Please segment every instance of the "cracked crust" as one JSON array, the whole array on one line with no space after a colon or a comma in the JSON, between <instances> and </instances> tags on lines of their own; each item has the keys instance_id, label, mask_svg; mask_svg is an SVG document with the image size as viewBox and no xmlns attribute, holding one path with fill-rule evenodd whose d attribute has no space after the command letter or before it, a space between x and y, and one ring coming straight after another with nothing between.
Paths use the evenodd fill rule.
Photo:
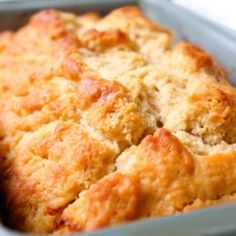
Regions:
<instances>
[{"instance_id":1,"label":"cracked crust","mask_svg":"<svg viewBox=\"0 0 236 236\"><path fill-rule=\"evenodd\" d=\"M183 42L173 46L171 31L147 19L137 7L125 7L114 11L103 18L94 13L78 16L51 10L43 11L33 16L27 25L15 33L11 32L1 33L0 38L0 147L2 181L1 187L4 191L8 225L24 232L61 233L76 231L87 231L132 220L176 214L217 204L235 201L236 188L236 143L236 92L227 79L227 74L209 54L196 46Z\"/></svg>"}]
</instances>

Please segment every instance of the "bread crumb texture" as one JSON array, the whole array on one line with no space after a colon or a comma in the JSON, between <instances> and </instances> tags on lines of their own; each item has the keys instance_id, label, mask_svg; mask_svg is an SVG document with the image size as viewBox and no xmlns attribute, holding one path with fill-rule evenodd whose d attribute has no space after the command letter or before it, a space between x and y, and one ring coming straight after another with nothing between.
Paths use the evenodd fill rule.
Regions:
<instances>
[{"instance_id":1,"label":"bread crumb texture","mask_svg":"<svg viewBox=\"0 0 236 236\"><path fill-rule=\"evenodd\" d=\"M137 7L125 7L114 11L102 18L95 13L89 13L81 16L50 10L39 12L31 18L28 24L16 32L4 32L0 34L0 128L1 190L5 200L5 221L10 226L20 231L42 233L66 233L76 231L90 231L103 227L143 218L172 215L235 200L236 186L236 90L231 85L223 68L205 51L186 42L181 42L176 45L172 44L172 35L169 30L147 19Z\"/></svg>"}]
</instances>

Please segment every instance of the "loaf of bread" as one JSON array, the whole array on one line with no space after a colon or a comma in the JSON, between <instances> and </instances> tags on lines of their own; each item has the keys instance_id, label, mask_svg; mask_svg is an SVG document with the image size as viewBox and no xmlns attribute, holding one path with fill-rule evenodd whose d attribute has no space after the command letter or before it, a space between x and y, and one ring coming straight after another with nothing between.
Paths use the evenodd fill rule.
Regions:
<instances>
[{"instance_id":1,"label":"loaf of bread","mask_svg":"<svg viewBox=\"0 0 236 236\"><path fill-rule=\"evenodd\" d=\"M102 18L93 12L81 16L50 10L43 11L33 16L27 25L16 32L3 32L0 36L0 123L1 187L5 201L3 220L12 228L26 232L49 233L60 233L88 231L124 222L146 218L173 215L217 204L236 201L236 90L228 81L226 72L210 55L203 50L186 42L181 42L174 46L172 40L172 33L167 29L150 21L135 7L125 7L114 11Z\"/></svg>"}]
</instances>

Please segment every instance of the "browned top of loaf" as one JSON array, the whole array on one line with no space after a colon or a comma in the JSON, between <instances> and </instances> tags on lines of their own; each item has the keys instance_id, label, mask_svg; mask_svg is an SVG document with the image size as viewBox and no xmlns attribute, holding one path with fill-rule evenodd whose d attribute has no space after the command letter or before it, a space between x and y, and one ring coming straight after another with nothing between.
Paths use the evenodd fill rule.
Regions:
<instances>
[{"instance_id":1,"label":"browned top of loaf","mask_svg":"<svg viewBox=\"0 0 236 236\"><path fill-rule=\"evenodd\" d=\"M9 225L21 231L46 233L76 231L85 231L136 219L174 214L220 203L234 201L236 189L236 175L234 170L236 162L236 91L228 82L226 72L203 50L186 42L182 42L173 47L171 31L148 20L137 7L126 7L114 11L102 18L94 13L78 16L53 10L43 11L33 16L27 25L16 32L2 32L0 37L0 147L2 180L1 187L4 191Z\"/></svg>"}]
</instances>

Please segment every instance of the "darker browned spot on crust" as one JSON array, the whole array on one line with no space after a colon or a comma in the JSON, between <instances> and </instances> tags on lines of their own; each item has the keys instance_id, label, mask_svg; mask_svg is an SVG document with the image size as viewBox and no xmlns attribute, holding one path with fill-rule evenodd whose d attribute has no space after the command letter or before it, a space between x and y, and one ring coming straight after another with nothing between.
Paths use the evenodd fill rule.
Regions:
<instances>
[{"instance_id":1,"label":"darker browned spot on crust","mask_svg":"<svg viewBox=\"0 0 236 236\"><path fill-rule=\"evenodd\" d=\"M192 70L197 72L198 71L201 69L206 69L212 71L213 67L213 61L210 55L205 51L197 46L185 42L181 42L181 43L177 45L176 50L178 50L182 51L183 54L191 59L192 65Z\"/></svg>"},{"instance_id":2,"label":"darker browned spot on crust","mask_svg":"<svg viewBox=\"0 0 236 236\"><path fill-rule=\"evenodd\" d=\"M40 12L32 17L30 21L30 24L35 27L40 31L42 35L44 34L49 36L53 39L57 39L63 37L67 34L61 19L61 16L59 12L54 10L47 10Z\"/></svg>"},{"instance_id":3,"label":"darker browned spot on crust","mask_svg":"<svg viewBox=\"0 0 236 236\"><path fill-rule=\"evenodd\" d=\"M80 39L83 46L84 46L90 49L91 50L103 50L110 47L119 45L120 44L125 44L130 45L131 43L129 36L120 30L118 29L113 29L106 31L99 31L95 29L91 29L87 31L86 31Z\"/></svg>"},{"instance_id":4,"label":"darker browned spot on crust","mask_svg":"<svg viewBox=\"0 0 236 236\"><path fill-rule=\"evenodd\" d=\"M78 89L78 96L82 99L80 100L81 108L85 109L91 105L91 104L99 101L100 103L105 104L114 101L118 94L118 97L121 91L121 88L117 82L111 81L100 80L88 77L81 80Z\"/></svg>"},{"instance_id":5,"label":"darker browned spot on crust","mask_svg":"<svg viewBox=\"0 0 236 236\"><path fill-rule=\"evenodd\" d=\"M72 80L79 81L81 78L81 76L84 72L84 63L80 60L78 59L76 55L73 55L75 56L66 57L62 63L62 73L68 78Z\"/></svg>"}]
</instances>

